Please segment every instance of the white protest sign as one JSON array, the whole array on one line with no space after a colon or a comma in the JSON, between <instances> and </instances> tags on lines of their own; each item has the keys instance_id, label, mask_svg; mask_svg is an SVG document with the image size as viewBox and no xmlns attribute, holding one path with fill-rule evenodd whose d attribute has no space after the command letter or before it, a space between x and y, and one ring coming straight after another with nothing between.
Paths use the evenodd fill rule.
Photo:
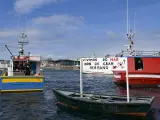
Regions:
<instances>
[{"instance_id":1,"label":"white protest sign","mask_svg":"<svg viewBox=\"0 0 160 120\"><path fill-rule=\"evenodd\" d=\"M93 73L91 72L95 73L93 72L97 73L95 72L99 73L97 72L108 73L112 73L112 70L126 70L127 61L126 58L122 57L111 57L107 58L82 58L82 62L83 66L82 71L84 74L85 72L88 73L86 72L90 73L88 72Z\"/></svg>"}]
</instances>

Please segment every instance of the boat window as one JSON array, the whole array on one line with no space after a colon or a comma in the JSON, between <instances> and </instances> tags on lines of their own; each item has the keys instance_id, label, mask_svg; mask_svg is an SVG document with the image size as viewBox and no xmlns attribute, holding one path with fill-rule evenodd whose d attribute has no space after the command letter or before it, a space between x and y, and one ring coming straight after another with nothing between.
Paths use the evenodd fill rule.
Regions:
<instances>
[{"instance_id":1,"label":"boat window","mask_svg":"<svg viewBox=\"0 0 160 120\"><path fill-rule=\"evenodd\" d=\"M13 68L14 76L17 75L31 75L31 66L30 62L22 61L14 61L13 64Z\"/></svg>"},{"instance_id":2,"label":"boat window","mask_svg":"<svg viewBox=\"0 0 160 120\"><path fill-rule=\"evenodd\" d=\"M143 62L142 58L135 58L135 70L143 70Z\"/></svg>"}]
</instances>

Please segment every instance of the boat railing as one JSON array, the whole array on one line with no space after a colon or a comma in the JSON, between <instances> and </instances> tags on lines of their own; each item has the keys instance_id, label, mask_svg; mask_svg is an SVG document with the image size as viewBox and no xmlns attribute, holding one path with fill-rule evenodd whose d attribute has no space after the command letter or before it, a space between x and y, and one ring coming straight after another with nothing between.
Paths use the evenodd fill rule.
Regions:
<instances>
[{"instance_id":1,"label":"boat railing","mask_svg":"<svg viewBox=\"0 0 160 120\"><path fill-rule=\"evenodd\" d=\"M25 73L25 71L13 71L13 76L26 76Z\"/></svg>"},{"instance_id":2,"label":"boat railing","mask_svg":"<svg viewBox=\"0 0 160 120\"><path fill-rule=\"evenodd\" d=\"M30 74L26 74L25 71L26 70L18 70L20 71L16 70L18 71L8 71L9 74L9 72L14 74L12 75L15 76L44 76L44 75L43 71L41 71L38 73L30 72ZM6 75L5 74L5 76L6 76Z\"/></svg>"},{"instance_id":3,"label":"boat railing","mask_svg":"<svg viewBox=\"0 0 160 120\"><path fill-rule=\"evenodd\" d=\"M122 52L116 55L117 56L160 56L160 51L137 51L135 50L129 51L125 50L127 51L122 51Z\"/></svg>"}]
</instances>

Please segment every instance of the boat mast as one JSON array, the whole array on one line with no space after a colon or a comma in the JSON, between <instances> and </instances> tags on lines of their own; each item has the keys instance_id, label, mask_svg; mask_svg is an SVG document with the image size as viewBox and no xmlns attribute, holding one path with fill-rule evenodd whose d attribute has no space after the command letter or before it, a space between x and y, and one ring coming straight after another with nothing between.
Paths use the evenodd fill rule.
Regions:
<instances>
[{"instance_id":1,"label":"boat mast","mask_svg":"<svg viewBox=\"0 0 160 120\"><path fill-rule=\"evenodd\" d=\"M127 94L127 102L131 101L130 100L129 89L129 84L128 71L128 58L127 56L127 60L126 63L127 61L126 70L126 80ZM128 36L128 0L127 1L127 38Z\"/></svg>"},{"instance_id":2,"label":"boat mast","mask_svg":"<svg viewBox=\"0 0 160 120\"><path fill-rule=\"evenodd\" d=\"M19 56L22 55L24 55L24 45L28 43L28 41L25 41L25 38L27 38L27 34L26 36L24 32L23 31L21 37L20 35L21 39L21 40L17 42L21 45L21 47L19 51Z\"/></svg>"},{"instance_id":3,"label":"boat mast","mask_svg":"<svg viewBox=\"0 0 160 120\"><path fill-rule=\"evenodd\" d=\"M131 52L130 53L130 55L134 55L132 54L136 51L134 49L133 51L134 40L133 42L135 35L135 15L134 18L134 32L131 28L130 30L127 34L127 38L129 41L129 43L127 51ZM127 0L127 1L128 1L129 0ZM128 26L128 25L127 24L127 26Z\"/></svg>"}]
</instances>

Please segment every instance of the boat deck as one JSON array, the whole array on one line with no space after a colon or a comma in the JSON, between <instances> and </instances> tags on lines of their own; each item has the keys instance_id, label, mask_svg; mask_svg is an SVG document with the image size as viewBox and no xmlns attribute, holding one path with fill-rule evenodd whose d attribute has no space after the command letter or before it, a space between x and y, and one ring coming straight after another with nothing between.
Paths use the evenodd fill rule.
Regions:
<instances>
[{"instance_id":1,"label":"boat deck","mask_svg":"<svg viewBox=\"0 0 160 120\"><path fill-rule=\"evenodd\" d=\"M60 91L58 90L60 93L73 98L74 99L76 99L90 102L90 101L102 103L114 103L123 104L121 103L125 104L126 103L127 105L128 101L127 103L127 97L125 96L121 96L105 95L99 95L87 94L83 94L83 98L82 96L81 98L79 93L77 93L64 91ZM144 96L140 96L142 97L136 96L132 96L130 98L130 102L128 103L132 104L132 103L136 104L134 103L139 104L149 104L153 101L154 97L146 96L148 97Z\"/></svg>"}]
</instances>

